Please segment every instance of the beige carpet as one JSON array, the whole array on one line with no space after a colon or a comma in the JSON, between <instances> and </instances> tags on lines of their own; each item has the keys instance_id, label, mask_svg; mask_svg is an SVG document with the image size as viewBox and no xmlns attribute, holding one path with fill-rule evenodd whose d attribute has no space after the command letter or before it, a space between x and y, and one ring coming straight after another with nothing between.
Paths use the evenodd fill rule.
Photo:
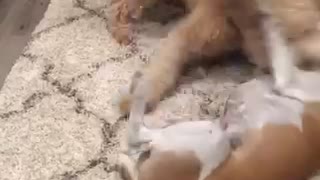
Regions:
<instances>
[{"instance_id":1,"label":"beige carpet","mask_svg":"<svg viewBox=\"0 0 320 180\"><path fill-rule=\"evenodd\" d=\"M163 26L155 22L147 22L140 25L136 46L121 47L112 39L108 30L108 24L109 0L52 0L44 17L34 32L32 39L10 72L0 93L0 180L93 180L111 179L115 172L114 167L119 140L125 121L118 113L114 105L115 100L119 93L119 88L129 83L132 73L150 58L155 50L160 39L166 36L166 32L171 29L170 25ZM157 110L147 117L154 119L161 118L187 117L191 119L219 117L223 108L223 102L230 89L251 77L252 71L248 65L242 64L216 65L209 70L201 69L195 69L181 79L179 86L174 93L161 103Z\"/></svg>"}]
</instances>

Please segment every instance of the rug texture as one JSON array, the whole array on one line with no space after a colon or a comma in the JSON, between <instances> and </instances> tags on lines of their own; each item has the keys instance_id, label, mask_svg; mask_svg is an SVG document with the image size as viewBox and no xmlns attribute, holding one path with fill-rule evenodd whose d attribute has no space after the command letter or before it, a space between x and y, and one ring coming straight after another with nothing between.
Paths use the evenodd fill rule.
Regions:
<instances>
[{"instance_id":1,"label":"rug texture","mask_svg":"<svg viewBox=\"0 0 320 180\"><path fill-rule=\"evenodd\" d=\"M162 39L166 37L168 31L174 26L175 22L166 25L153 21L146 21L138 26L135 44L125 47L118 45L110 35L110 0L52 0L44 17L33 33L32 38L22 54L13 67L0 93L0 180L98 180L113 179L117 172L115 168L120 139L123 135L126 119L120 116L115 105L121 87L128 85L132 74L152 57ZM217 119L223 111L224 102L230 91L240 83L252 78L252 69L250 65L243 63L237 63L239 59L235 58L228 63L216 65L209 69L199 68L192 69L180 79L177 89L160 103L155 112L147 115L147 119L179 118L188 118L193 121L204 118Z\"/></svg>"}]
</instances>

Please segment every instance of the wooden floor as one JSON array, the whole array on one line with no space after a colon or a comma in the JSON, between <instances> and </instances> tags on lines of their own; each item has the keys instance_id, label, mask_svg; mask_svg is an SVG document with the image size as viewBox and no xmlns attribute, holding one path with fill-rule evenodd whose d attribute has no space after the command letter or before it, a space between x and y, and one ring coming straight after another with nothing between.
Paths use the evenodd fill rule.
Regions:
<instances>
[{"instance_id":1,"label":"wooden floor","mask_svg":"<svg viewBox=\"0 0 320 180\"><path fill-rule=\"evenodd\" d=\"M19 56L30 38L35 26L37 25L42 18L44 13L46 10L50 0L0 0L0 88L1 88L6 77L15 61Z\"/></svg>"}]
</instances>

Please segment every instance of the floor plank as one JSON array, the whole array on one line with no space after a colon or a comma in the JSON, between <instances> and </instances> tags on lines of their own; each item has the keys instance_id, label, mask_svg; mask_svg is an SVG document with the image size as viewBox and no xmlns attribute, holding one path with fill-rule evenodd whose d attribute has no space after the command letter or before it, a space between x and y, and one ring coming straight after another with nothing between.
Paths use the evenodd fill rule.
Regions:
<instances>
[{"instance_id":1,"label":"floor plank","mask_svg":"<svg viewBox=\"0 0 320 180\"><path fill-rule=\"evenodd\" d=\"M15 61L20 55L23 49L26 45L31 36L32 31L42 18L44 13L46 10L50 0L0 0L0 88L1 88L6 77Z\"/></svg>"}]
</instances>

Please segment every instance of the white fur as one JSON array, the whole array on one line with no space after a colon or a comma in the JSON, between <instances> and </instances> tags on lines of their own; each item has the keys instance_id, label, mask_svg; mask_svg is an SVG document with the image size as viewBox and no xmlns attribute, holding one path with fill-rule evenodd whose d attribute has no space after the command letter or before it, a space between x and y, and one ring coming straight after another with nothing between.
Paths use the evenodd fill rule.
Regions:
<instances>
[{"instance_id":1,"label":"white fur","mask_svg":"<svg viewBox=\"0 0 320 180\"><path fill-rule=\"evenodd\" d=\"M280 91L283 95L294 98L298 99L305 102L316 101L320 101L320 73L315 71L309 72L302 70L298 69L295 65L298 57L295 53L293 48L287 43L284 37L281 33L281 29L276 24L274 20L270 19L265 21L264 28L266 33L267 41L269 45L268 47L271 58L273 73L275 81L275 88Z\"/></svg>"},{"instance_id":2,"label":"white fur","mask_svg":"<svg viewBox=\"0 0 320 180\"><path fill-rule=\"evenodd\" d=\"M150 159L154 155L155 157L158 152L165 151L170 151L175 153L188 152L193 152L202 165L199 177L199 180L203 180L227 158L231 150L229 140L227 136L220 126L219 122L203 121L186 121L178 123L162 128L151 129L145 126L143 122L144 112L146 105L145 97L149 94L146 92L150 92L151 87L148 87L147 78L139 82L133 96L134 98L130 113L128 131L128 147L131 152L143 152L150 151Z\"/></svg>"},{"instance_id":3,"label":"white fur","mask_svg":"<svg viewBox=\"0 0 320 180\"><path fill-rule=\"evenodd\" d=\"M268 19L263 22L266 39L266 41L268 45L268 48L272 66L275 82L275 86L279 88L283 88L289 84L293 79L294 73L296 70L294 64L296 60L296 56L294 53L293 49L290 48L286 42L283 35L281 33L280 27L277 26L275 20L271 18Z\"/></svg>"},{"instance_id":4,"label":"white fur","mask_svg":"<svg viewBox=\"0 0 320 180\"><path fill-rule=\"evenodd\" d=\"M140 132L140 137L146 137L151 140L150 143L151 157L153 153L164 151L170 151L178 153L181 152L186 152L190 151L194 153L202 165L199 180L203 180L216 168L224 161L231 151L229 141L227 137L218 124L210 121L188 121L172 125L162 129L154 129L142 128Z\"/></svg>"},{"instance_id":5,"label":"white fur","mask_svg":"<svg viewBox=\"0 0 320 180\"><path fill-rule=\"evenodd\" d=\"M282 125L294 125L302 131L302 121L301 116L303 112L304 106L302 102L295 99L290 98L275 94L272 89L273 80L269 77L261 77L243 84L236 89L232 93L226 107L227 109L225 116L221 119L224 123L228 124L228 128L226 130L232 140L242 141L242 138L248 129L260 129L267 124Z\"/></svg>"}]
</instances>

